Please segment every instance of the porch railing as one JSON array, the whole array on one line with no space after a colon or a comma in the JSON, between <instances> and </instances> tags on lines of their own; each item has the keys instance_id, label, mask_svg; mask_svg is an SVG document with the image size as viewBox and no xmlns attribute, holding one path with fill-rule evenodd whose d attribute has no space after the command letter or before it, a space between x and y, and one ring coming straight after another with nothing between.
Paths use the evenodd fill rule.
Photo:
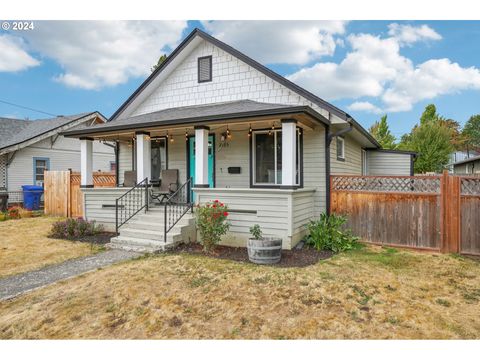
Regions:
<instances>
[{"instance_id":1,"label":"porch railing","mask_svg":"<svg viewBox=\"0 0 480 360\"><path fill-rule=\"evenodd\" d=\"M118 235L118 229L130 219L143 209L148 210L148 178L146 178L137 184L116 200L115 206L116 212L116 232Z\"/></svg>"},{"instance_id":2,"label":"porch railing","mask_svg":"<svg viewBox=\"0 0 480 360\"><path fill-rule=\"evenodd\" d=\"M193 209L193 202L189 200L192 181L192 178L189 178L183 185L168 198L164 205L164 242L167 242L167 234L189 210L192 211Z\"/></svg>"}]
</instances>

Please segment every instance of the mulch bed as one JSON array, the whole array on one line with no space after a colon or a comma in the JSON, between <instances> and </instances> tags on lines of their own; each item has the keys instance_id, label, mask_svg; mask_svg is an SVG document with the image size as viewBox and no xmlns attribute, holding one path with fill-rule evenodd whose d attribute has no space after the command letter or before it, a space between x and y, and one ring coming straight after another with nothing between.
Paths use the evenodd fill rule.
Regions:
<instances>
[{"instance_id":1,"label":"mulch bed","mask_svg":"<svg viewBox=\"0 0 480 360\"><path fill-rule=\"evenodd\" d=\"M329 251L318 251L312 248L305 247L301 249L282 250L282 255L279 263L272 265L261 265L263 266L286 267L304 267L315 264L320 260L326 259L332 257L333 253ZM191 243L189 244L181 244L174 249L169 251L172 253L186 253L206 256L215 258L231 260L241 262L249 262L248 257L247 248L241 247L217 246L213 254L205 254L200 243Z\"/></svg>"},{"instance_id":2,"label":"mulch bed","mask_svg":"<svg viewBox=\"0 0 480 360\"><path fill-rule=\"evenodd\" d=\"M98 234L90 236L84 236L79 238L63 239L64 240L76 241L88 243L98 245L103 245L109 243L111 238L116 236L116 234L111 232L103 232Z\"/></svg>"}]
</instances>

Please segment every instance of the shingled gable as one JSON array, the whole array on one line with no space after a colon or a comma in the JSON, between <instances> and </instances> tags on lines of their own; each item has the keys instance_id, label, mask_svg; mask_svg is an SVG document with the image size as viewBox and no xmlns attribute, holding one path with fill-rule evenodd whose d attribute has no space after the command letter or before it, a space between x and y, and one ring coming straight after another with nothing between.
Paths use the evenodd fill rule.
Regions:
<instances>
[{"instance_id":1,"label":"shingled gable","mask_svg":"<svg viewBox=\"0 0 480 360\"><path fill-rule=\"evenodd\" d=\"M196 47L200 41L204 40L210 43L236 58L240 60L286 88L327 112L330 116L326 115L333 121L334 117L351 124L356 129L376 147L380 147L377 141L359 124L348 114L336 107L278 74L239 51L206 33L198 29L194 29L167 58L138 88L120 107L111 117L108 121L114 121L121 118L132 116L133 112L146 98L141 99L141 94L145 92L148 97L161 82L162 77L166 78L169 74L168 71L173 71L176 66L183 61L187 55L182 52L188 48ZM153 86L149 94L148 87Z\"/></svg>"}]
</instances>

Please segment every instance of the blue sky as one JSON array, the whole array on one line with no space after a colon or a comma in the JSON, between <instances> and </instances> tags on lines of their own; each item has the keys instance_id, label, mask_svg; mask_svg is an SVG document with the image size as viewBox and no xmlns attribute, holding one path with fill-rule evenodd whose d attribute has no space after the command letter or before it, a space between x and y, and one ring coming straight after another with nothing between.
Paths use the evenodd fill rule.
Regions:
<instances>
[{"instance_id":1,"label":"blue sky","mask_svg":"<svg viewBox=\"0 0 480 360\"><path fill-rule=\"evenodd\" d=\"M436 104L439 113L463 123L473 114L480 113L478 105L480 97L480 59L477 52L480 47L480 22L450 21L362 21L322 23L312 22L245 22L235 21L215 22L181 21L172 23L165 21L143 23L127 22L34 22L35 29L30 31L0 31L0 100L19 104L55 114L69 114L97 110L109 117L143 81L160 53L169 53L195 26L203 29L348 112L367 128L384 113L388 114L391 130L398 137L409 130L418 120L425 106L430 103ZM36 119L49 116L0 103L0 116Z\"/></svg>"}]
</instances>

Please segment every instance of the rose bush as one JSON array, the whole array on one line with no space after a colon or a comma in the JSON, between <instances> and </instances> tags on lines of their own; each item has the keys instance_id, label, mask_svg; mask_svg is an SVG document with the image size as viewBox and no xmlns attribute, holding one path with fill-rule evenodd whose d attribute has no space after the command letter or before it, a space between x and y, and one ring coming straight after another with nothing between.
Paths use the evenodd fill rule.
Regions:
<instances>
[{"instance_id":1,"label":"rose bush","mask_svg":"<svg viewBox=\"0 0 480 360\"><path fill-rule=\"evenodd\" d=\"M213 249L216 244L220 242L221 236L227 233L230 225L227 219L228 215L228 207L223 203L217 200L206 203L202 205L197 205L195 213L196 219L196 224L199 231L204 251L209 252Z\"/></svg>"}]
</instances>

